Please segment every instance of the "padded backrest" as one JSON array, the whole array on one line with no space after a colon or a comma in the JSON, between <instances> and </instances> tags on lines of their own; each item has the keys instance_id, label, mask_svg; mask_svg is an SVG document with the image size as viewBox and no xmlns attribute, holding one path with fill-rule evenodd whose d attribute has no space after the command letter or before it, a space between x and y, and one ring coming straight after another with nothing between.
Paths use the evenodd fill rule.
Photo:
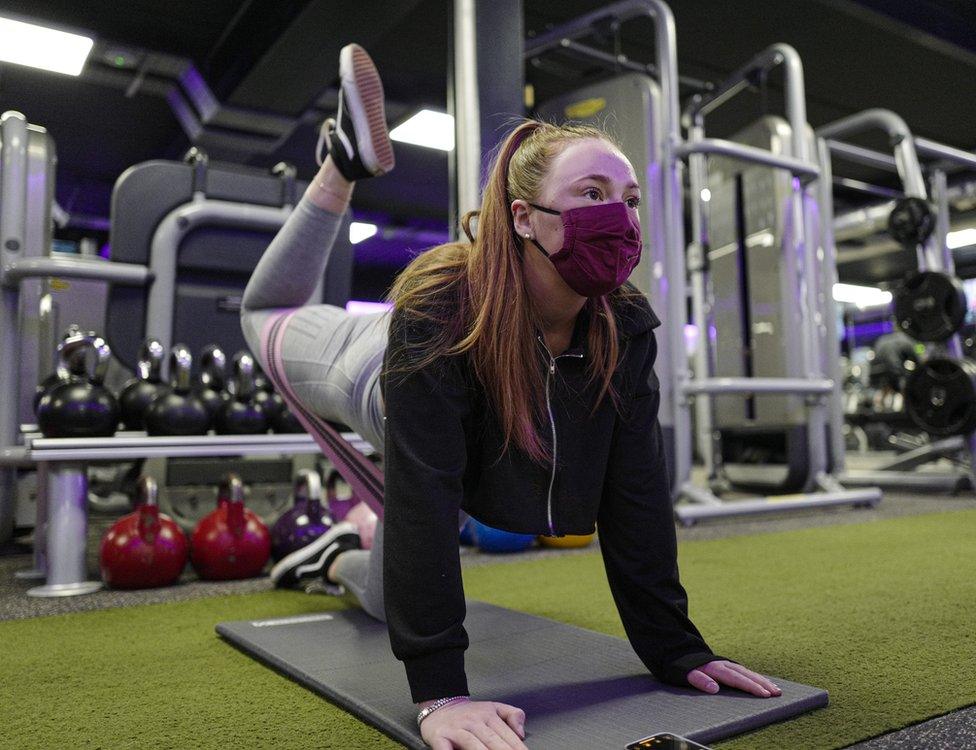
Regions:
<instances>
[{"instance_id":1,"label":"padded backrest","mask_svg":"<svg viewBox=\"0 0 976 750\"><path fill-rule=\"evenodd\" d=\"M288 181L256 169L211 164L205 169L187 163L157 160L138 164L127 170L117 181L112 195L110 241L113 261L149 265L151 242L159 224L175 209L194 200L194 191L201 188L206 198L258 206L279 207L300 198L308 183ZM229 354L246 347L239 323L240 299L252 271L277 230L202 225L185 234L178 249L172 343L185 343L196 356L208 343L220 344ZM109 291L105 335L117 359L128 368L134 370L138 351L145 336L148 289L113 285ZM323 302L344 306L350 295L353 253L345 232L340 232L330 262Z\"/></svg>"}]
</instances>

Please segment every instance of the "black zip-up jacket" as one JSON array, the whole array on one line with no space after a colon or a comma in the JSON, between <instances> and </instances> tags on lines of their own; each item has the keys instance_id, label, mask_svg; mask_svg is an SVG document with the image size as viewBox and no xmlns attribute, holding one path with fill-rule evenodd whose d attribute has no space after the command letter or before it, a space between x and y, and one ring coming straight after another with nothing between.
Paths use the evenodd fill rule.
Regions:
<instances>
[{"instance_id":1,"label":"black zip-up jacket","mask_svg":"<svg viewBox=\"0 0 976 750\"><path fill-rule=\"evenodd\" d=\"M392 650L404 662L414 702L468 693L463 654L468 644L457 525L459 507L491 527L521 533L559 535L592 533L596 524L610 588L628 638L638 656L658 680L687 687L686 672L717 658L687 616L687 597L678 577L675 530L658 415L659 389L653 367L657 351L653 330L660 323L645 300L640 305L620 302L616 311L622 354L613 379L626 419L620 418L608 396L590 419L599 384L584 387L589 314L585 307L578 316L569 348L553 360L540 336L540 368L545 368L552 421L546 428L555 444L555 467L535 464L513 446L497 461L504 437L466 356L443 357L419 371L385 373L391 358L395 366L406 344L430 340L430 323L405 322L403 314L393 313L381 385L385 402L384 597Z\"/></svg>"}]
</instances>

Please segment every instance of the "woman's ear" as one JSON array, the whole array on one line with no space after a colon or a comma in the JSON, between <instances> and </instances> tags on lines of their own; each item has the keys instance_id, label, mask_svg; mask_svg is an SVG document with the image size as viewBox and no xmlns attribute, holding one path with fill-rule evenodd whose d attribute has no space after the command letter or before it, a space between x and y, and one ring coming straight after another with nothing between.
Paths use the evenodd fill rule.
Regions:
<instances>
[{"instance_id":1,"label":"woman's ear","mask_svg":"<svg viewBox=\"0 0 976 750\"><path fill-rule=\"evenodd\" d=\"M514 229L518 236L524 239L527 234L534 239L535 233L529 221L529 207L526 201L521 199L517 199L512 202L510 207L513 219Z\"/></svg>"}]
</instances>

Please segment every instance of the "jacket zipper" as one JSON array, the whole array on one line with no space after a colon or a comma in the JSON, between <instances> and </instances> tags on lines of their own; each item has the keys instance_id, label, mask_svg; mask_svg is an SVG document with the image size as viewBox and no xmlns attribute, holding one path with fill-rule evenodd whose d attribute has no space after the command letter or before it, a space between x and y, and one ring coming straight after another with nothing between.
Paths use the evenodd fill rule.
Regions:
<instances>
[{"instance_id":1,"label":"jacket zipper","mask_svg":"<svg viewBox=\"0 0 976 750\"><path fill-rule=\"evenodd\" d=\"M557 451L557 437L554 418L551 407L550 394L550 381L556 370L556 360L563 357L583 358L584 354L562 354L554 358L541 335L537 337L549 356L549 366L546 383L546 392L547 410L551 425L553 444L553 454L552 469L547 501L547 518L550 537L555 535L552 511L552 492L556 473Z\"/></svg>"}]
</instances>

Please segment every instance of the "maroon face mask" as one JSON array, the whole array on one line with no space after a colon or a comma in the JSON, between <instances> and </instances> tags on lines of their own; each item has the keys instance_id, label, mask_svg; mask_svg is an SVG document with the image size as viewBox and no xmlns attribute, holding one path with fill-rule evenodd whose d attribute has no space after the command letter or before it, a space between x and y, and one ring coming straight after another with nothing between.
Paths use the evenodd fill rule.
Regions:
<instances>
[{"instance_id":1,"label":"maroon face mask","mask_svg":"<svg viewBox=\"0 0 976 750\"><path fill-rule=\"evenodd\" d=\"M624 202L615 202L575 208L561 212L531 203L532 207L549 214L562 216L564 230L564 245L558 252L550 253L536 241L531 240L550 260L569 287L582 296L598 297L609 293L622 285L639 262L642 246L640 224Z\"/></svg>"}]
</instances>

